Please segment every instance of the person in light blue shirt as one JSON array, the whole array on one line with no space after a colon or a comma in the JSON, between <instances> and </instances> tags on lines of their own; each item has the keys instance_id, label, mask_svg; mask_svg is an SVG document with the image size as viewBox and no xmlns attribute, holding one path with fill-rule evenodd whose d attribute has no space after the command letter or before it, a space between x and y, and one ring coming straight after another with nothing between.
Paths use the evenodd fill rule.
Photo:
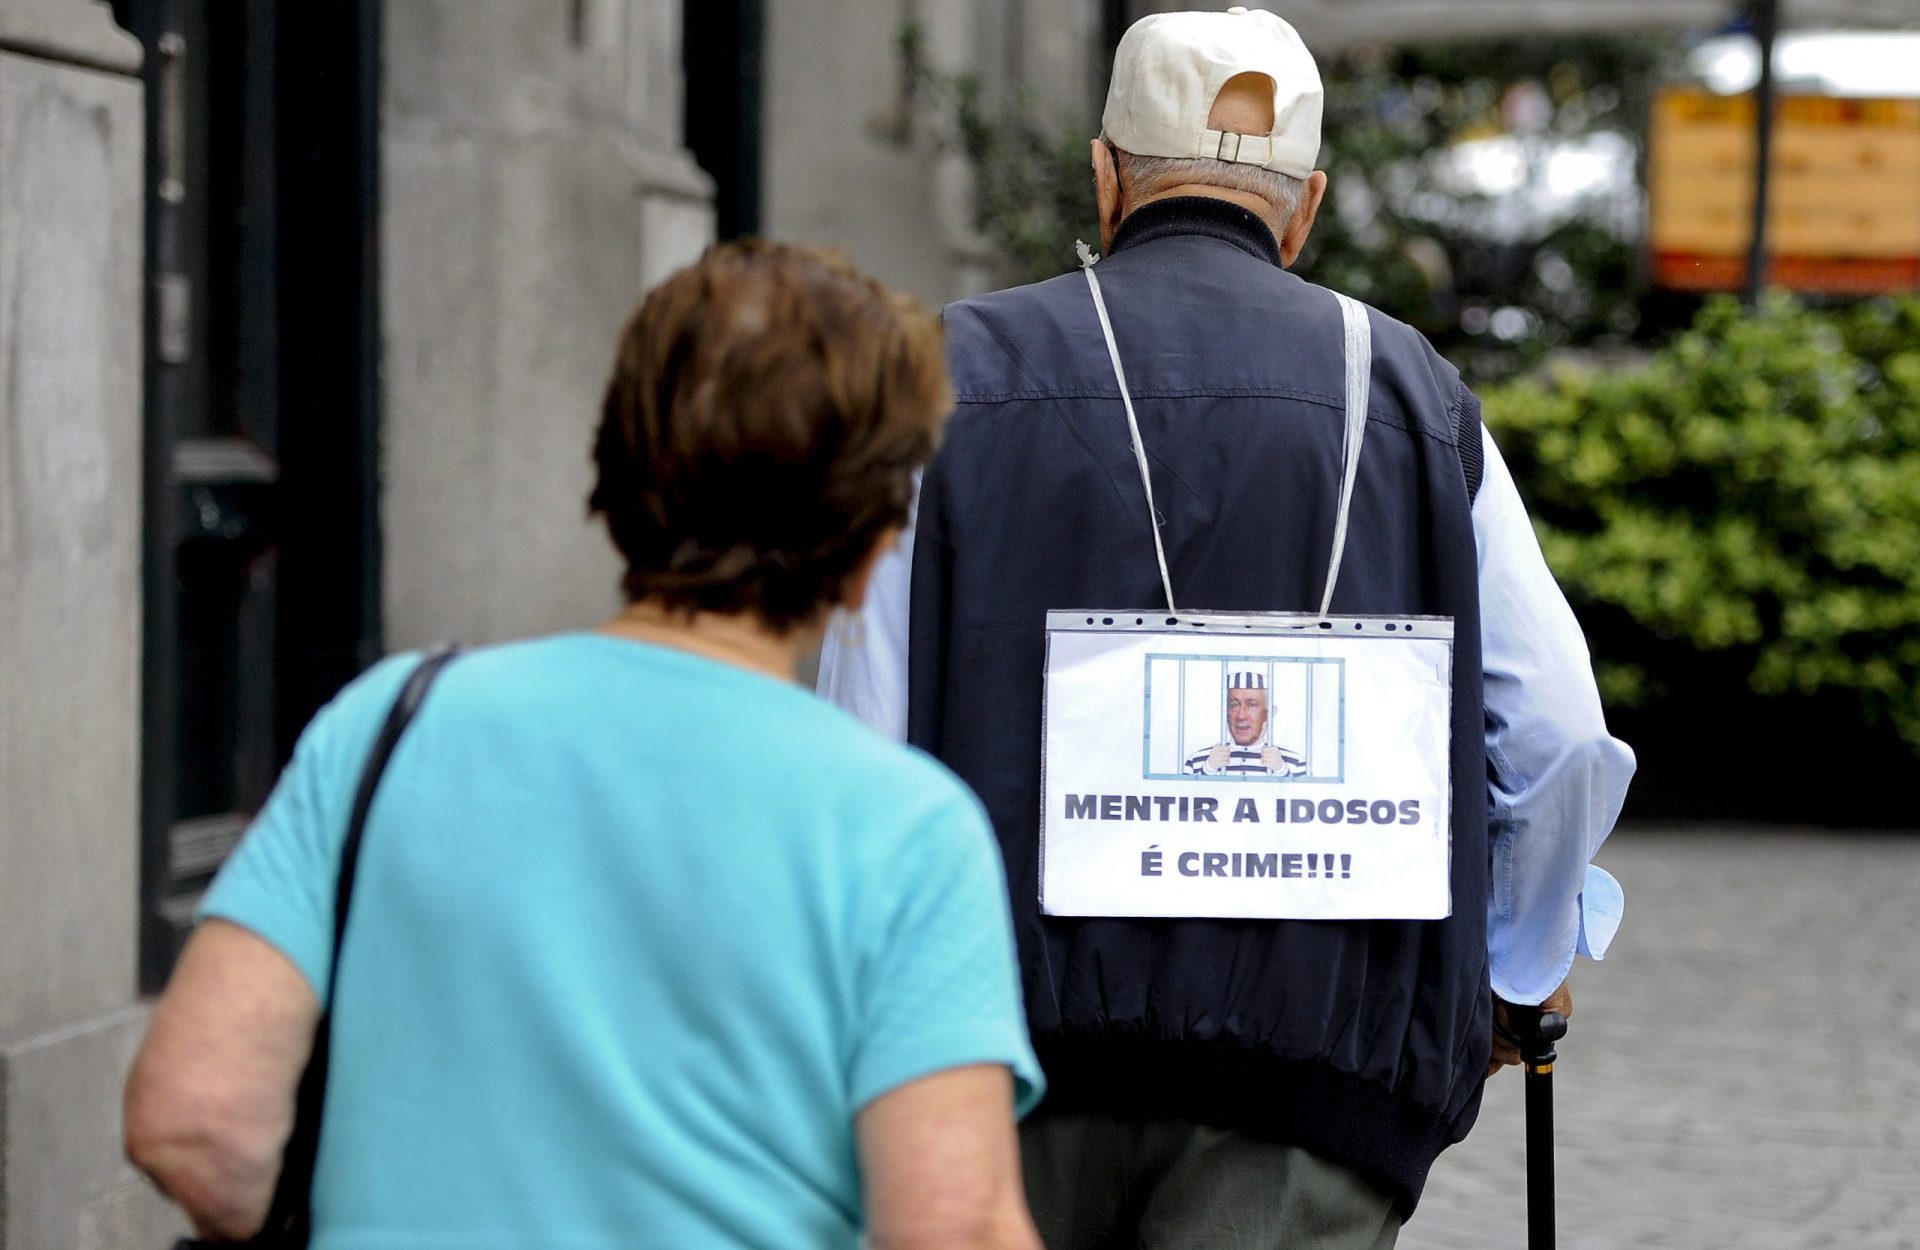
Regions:
<instances>
[{"instance_id":1,"label":"person in light blue shirt","mask_svg":"<svg viewBox=\"0 0 1920 1250\"><path fill-rule=\"evenodd\" d=\"M368 821L333 1002L327 1002L336 875L353 797L372 743L417 659L395 656L350 685L310 724L272 797L213 886L128 1083L129 1154L214 1239L249 1237L267 1215L297 1082L322 1009L331 1009L331 1066L312 1193L316 1250L659 1247L737 1250L898 1245L1038 1250L1020 1193L1013 1120L1043 1089L1021 1014L1003 874L982 807L946 769L792 684L797 659L818 643L830 607L859 603L876 553L891 544L949 401L934 320L828 256L766 244L719 247L650 296L624 333L596 450L600 479L592 500L628 561L629 608L600 629L472 650L449 663L391 756Z\"/></svg>"}]
</instances>

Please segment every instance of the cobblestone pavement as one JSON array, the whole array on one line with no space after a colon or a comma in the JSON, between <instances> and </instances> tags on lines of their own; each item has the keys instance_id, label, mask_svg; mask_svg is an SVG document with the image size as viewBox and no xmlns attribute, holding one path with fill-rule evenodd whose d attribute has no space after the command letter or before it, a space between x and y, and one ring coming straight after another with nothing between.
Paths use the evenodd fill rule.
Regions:
<instances>
[{"instance_id":1,"label":"cobblestone pavement","mask_svg":"<svg viewBox=\"0 0 1920 1250\"><path fill-rule=\"evenodd\" d=\"M1598 861L1622 880L1627 893L1626 921L1608 960L1575 968L1576 1015L1554 1074L1561 1250L1642 1248L1780 1250L1920 1248L1920 833L1865 835L1812 831L1637 827L1615 833ZM1522 1080L1511 1068L1492 1081L1474 1134L1438 1160L1422 1204L1400 1239L1402 1250L1525 1247Z\"/></svg>"}]
</instances>

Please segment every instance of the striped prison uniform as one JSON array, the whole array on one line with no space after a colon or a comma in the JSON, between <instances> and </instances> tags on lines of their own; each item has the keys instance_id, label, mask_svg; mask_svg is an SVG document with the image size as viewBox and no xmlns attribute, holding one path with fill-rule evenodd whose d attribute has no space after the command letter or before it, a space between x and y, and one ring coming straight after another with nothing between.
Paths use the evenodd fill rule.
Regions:
<instances>
[{"instance_id":1,"label":"striped prison uniform","mask_svg":"<svg viewBox=\"0 0 1920 1250\"><path fill-rule=\"evenodd\" d=\"M1209 767L1208 760L1213 748L1196 753L1185 760L1184 771L1196 776L1236 774L1277 775L1300 775L1306 772L1306 763L1304 758L1285 748L1278 748L1284 760L1284 767L1277 769L1271 768L1263 761L1261 746L1242 747L1231 744L1228 764L1217 770Z\"/></svg>"}]
</instances>

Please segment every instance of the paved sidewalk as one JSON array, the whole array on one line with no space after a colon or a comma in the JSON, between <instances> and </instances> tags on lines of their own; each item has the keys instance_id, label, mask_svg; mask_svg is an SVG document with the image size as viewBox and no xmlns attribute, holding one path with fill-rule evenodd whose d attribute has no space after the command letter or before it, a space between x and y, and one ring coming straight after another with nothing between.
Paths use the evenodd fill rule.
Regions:
<instances>
[{"instance_id":1,"label":"paved sidewalk","mask_svg":"<svg viewBox=\"0 0 1920 1250\"><path fill-rule=\"evenodd\" d=\"M1627 889L1626 922L1608 961L1575 968L1576 1014L1555 1074L1561 1250L1713 1250L1920 1249L1920 834L1858 835L1820 831L1640 827L1618 831L1599 858ZM1511 1068L1490 1083L1480 1122L1467 1142L1443 1155L1400 1243L1402 1250L1521 1250L1525 1247L1521 1077Z\"/></svg>"}]
</instances>

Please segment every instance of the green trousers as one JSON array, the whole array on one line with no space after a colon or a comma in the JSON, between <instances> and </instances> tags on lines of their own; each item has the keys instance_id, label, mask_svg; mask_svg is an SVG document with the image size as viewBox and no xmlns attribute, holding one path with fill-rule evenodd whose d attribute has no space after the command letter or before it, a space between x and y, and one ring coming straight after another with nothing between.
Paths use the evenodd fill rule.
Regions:
<instances>
[{"instance_id":1,"label":"green trousers","mask_svg":"<svg viewBox=\"0 0 1920 1250\"><path fill-rule=\"evenodd\" d=\"M1256 1141L1235 1133L1175 1119L1040 1113L1021 1125L1021 1144L1027 1196L1036 1224L1048 1250L1393 1250L1401 1225L1389 1197L1357 1173L1292 1146Z\"/></svg>"}]
</instances>

